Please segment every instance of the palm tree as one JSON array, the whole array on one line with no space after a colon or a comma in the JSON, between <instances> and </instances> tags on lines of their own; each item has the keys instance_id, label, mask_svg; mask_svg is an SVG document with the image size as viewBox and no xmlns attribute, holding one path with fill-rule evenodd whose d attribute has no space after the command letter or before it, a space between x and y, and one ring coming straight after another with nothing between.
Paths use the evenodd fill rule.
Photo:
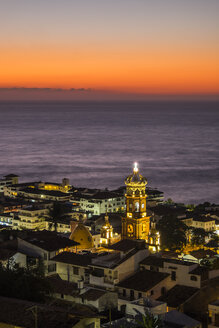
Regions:
<instances>
[{"instance_id":1,"label":"palm tree","mask_svg":"<svg viewBox=\"0 0 219 328\"><path fill-rule=\"evenodd\" d=\"M136 327L147 328L161 328L163 326L161 320L158 318L157 318L151 314L150 313L146 313L144 317L144 315L142 315L142 319L141 321L137 321L138 326Z\"/></svg>"},{"instance_id":2,"label":"palm tree","mask_svg":"<svg viewBox=\"0 0 219 328\"><path fill-rule=\"evenodd\" d=\"M60 220L64 215L67 211L67 210L64 205L58 202L54 202L53 206L50 210L49 215L52 220L52 223L49 224L49 230L52 230L53 225L55 230L56 232L57 230L57 226L59 221L60 223Z\"/></svg>"}]
</instances>

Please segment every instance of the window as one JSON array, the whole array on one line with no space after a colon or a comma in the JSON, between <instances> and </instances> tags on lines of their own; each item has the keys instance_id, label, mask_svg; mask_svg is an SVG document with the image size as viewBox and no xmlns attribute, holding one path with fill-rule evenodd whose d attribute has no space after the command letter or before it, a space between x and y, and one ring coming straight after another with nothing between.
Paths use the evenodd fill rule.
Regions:
<instances>
[{"instance_id":1,"label":"window","mask_svg":"<svg viewBox=\"0 0 219 328\"><path fill-rule=\"evenodd\" d=\"M121 306L121 312L124 314L126 314L126 305L124 304L122 305Z\"/></svg>"},{"instance_id":2,"label":"window","mask_svg":"<svg viewBox=\"0 0 219 328\"><path fill-rule=\"evenodd\" d=\"M85 275L89 275L90 271L90 269L85 269Z\"/></svg>"},{"instance_id":3,"label":"window","mask_svg":"<svg viewBox=\"0 0 219 328\"><path fill-rule=\"evenodd\" d=\"M171 280L175 281L176 279L176 272L175 271L171 271Z\"/></svg>"},{"instance_id":4,"label":"window","mask_svg":"<svg viewBox=\"0 0 219 328\"><path fill-rule=\"evenodd\" d=\"M192 275L190 279L193 281L197 281L197 277L193 275Z\"/></svg>"},{"instance_id":5,"label":"window","mask_svg":"<svg viewBox=\"0 0 219 328\"><path fill-rule=\"evenodd\" d=\"M139 202L136 202L135 205L135 212L139 212Z\"/></svg>"},{"instance_id":6,"label":"window","mask_svg":"<svg viewBox=\"0 0 219 328\"><path fill-rule=\"evenodd\" d=\"M29 266L33 266L37 264L37 262L36 258L27 256L27 265Z\"/></svg>"},{"instance_id":7,"label":"window","mask_svg":"<svg viewBox=\"0 0 219 328\"><path fill-rule=\"evenodd\" d=\"M123 295L125 298L126 294L126 289L123 289Z\"/></svg>"},{"instance_id":8,"label":"window","mask_svg":"<svg viewBox=\"0 0 219 328\"><path fill-rule=\"evenodd\" d=\"M52 272L56 271L56 264L52 264L48 265L48 272Z\"/></svg>"},{"instance_id":9,"label":"window","mask_svg":"<svg viewBox=\"0 0 219 328\"><path fill-rule=\"evenodd\" d=\"M154 295L154 291L152 289L150 293L151 296Z\"/></svg>"},{"instance_id":10,"label":"window","mask_svg":"<svg viewBox=\"0 0 219 328\"><path fill-rule=\"evenodd\" d=\"M78 275L79 273L79 268L77 267L73 267L73 273L74 275Z\"/></svg>"},{"instance_id":11,"label":"window","mask_svg":"<svg viewBox=\"0 0 219 328\"><path fill-rule=\"evenodd\" d=\"M138 298L141 298L142 297L142 293L140 291L138 294Z\"/></svg>"}]
</instances>

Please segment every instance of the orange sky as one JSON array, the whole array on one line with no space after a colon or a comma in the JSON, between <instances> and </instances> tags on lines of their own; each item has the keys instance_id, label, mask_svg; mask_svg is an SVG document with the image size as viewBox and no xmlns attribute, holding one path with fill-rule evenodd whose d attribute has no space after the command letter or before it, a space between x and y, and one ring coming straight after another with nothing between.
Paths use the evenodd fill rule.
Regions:
<instances>
[{"instance_id":1,"label":"orange sky","mask_svg":"<svg viewBox=\"0 0 219 328\"><path fill-rule=\"evenodd\" d=\"M2 47L0 53L0 88L21 87L82 88L130 93L161 94L219 94L219 46L216 39L215 23L214 19L208 21L207 32L202 27L197 25L205 13L203 7L199 17L190 16L189 24L181 18L178 27L176 18L168 25L166 20L166 25L160 26L160 35L157 27L149 34L146 25L144 34L140 28L144 26L144 17L142 17L142 26L135 27L135 33L126 20L127 34L124 27L122 31L112 31L110 36L107 25L103 25L103 31L100 31L100 21L96 27L92 25L93 35L86 38L84 30L76 36L69 35L49 37L49 28L45 24L45 32L35 26L30 26L30 31L23 25L23 21L18 20L18 26L21 30L17 34L8 27L8 40L5 34L1 40ZM193 18L196 23L192 31L191 26ZM53 23L52 28L56 29L58 34L58 27ZM62 32L70 33L66 28ZM212 28L214 35L209 34ZM127 19L131 17L131 7L130 12ZM130 39L126 36L130 31ZM179 31L174 33L174 27ZM104 38L104 27L106 36ZM123 0L118 0L121 4ZM183 21L185 25L183 30Z\"/></svg>"},{"instance_id":2,"label":"orange sky","mask_svg":"<svg viewBox=\"0 0 219 328\"><path fill-rule=\"evenodd\" d=\"M16 86L37 87L88 88L97 89L118 90L130 92L157 93L215 93L219 92L219 63L217 54L213 53L211 54L195 50L191 53L187 53L185 49L163 52L161 57L159 50L149 52L142 50L140 54L128 50L119 52L113 51L98 51L95 53L90 51L89 55L84 55L85 51L77 54L71 49L65 52L58 49L28 49L24 52L21 48L13 52L12 49L6 49L1 52L1 59L0 66L1 76L0 87L12 87Z\"/></svg>"}]
</instances>

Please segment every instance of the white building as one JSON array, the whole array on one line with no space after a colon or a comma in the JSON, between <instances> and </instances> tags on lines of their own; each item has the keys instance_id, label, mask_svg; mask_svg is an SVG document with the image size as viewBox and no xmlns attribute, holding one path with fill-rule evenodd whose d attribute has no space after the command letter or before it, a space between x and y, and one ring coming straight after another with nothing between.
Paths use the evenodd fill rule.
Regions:
<instances>
[{"instance_id":1,"label":"white building","mask_svg":"<svg viewBox=\"0 0 219 328\"><path fill-rule=\"evenodd\" d=\"M66 251L74 251L77 244L73 241L67 238L60 236L53 232L45 231L41 231L37 232L26 232L22 238L21 235L18 239L18 250L23 253L29 256L38 257L44 260L45 270L46 275L48 275L56 273L56 263L50 259L52 258L61 252Z\"/></svg>"},{"instance_id":2,"label":"white building","mask_svg":"<svg viewBox=\"0 0 219 328\"><path fill-rule=\"evenodd\" d=\"M194 218L193 217L192 227L194 228L198 228L203 229L207 232L216 230L215 219L210 216L200 216L202 217Z\"/></svg>"},{"instance_id":3,"label":"white building","mask_svg":"<svg viewBox=\"0 0 219 328\"><path fill-rule=\"evenodd\" d=\"M10 174L5 176L1 179L0 180L0 193L3 193L4 192L4 188L13 184L17 184L18 182L18 176L13 174Z\"/></svg>"},{"instance_id":4,"label":"white building","mask_svg":"<svg viewBox=\"0 0 219 328\"><path fill-rule=\"evenodd\" d=\"M204 277L200 274L200 270L195 270L198 268L198 264L196 263L181 260L161 258L156 256L149 256L141 262L140 266L142 270L149 270L153 272L158 272L167 273L171 276L171 281L176 284L200 288L202 280L201 277Z\"/></svg>"},{"instance_id":5,"label":"white building","mask_svg":"<svg viewBox=\"0 0 219 328\"><path fill-rule=\"evenodd\" d=\"M98 215L106 213L106 210L108 213L117 212L121 210L124 210L125 206L125 197L110 191L100 191L93 195L89 195L77 193L73 193L71 199L74 203L78 204L83 211L92 213L92 215Z\"/></svg>"},{"instance_id":6,"label":"white building","mask_svg":"<svg viewBox=\"0 0 219 328\"><path fill-rule=\"evenodd\" d=\"M13 225L14 213L12 212L8 213L0 213L0 225L7 227L12 227Z\"/></svg>"},{"instance_id":7,"label":"white building","mask_svg":"<svg viewBox=\"0 0 219 328\"><path fill-rule=\"evenodd\" d=\"M132 249L125 253L117 251L112 252L105 255L100 254L99 256L92 259L92 263L90 264L91 270L89 283L92 285L101 287L106 288L114 289L116 284L117 284L124 279L131 275L138 270L139 264L150 252L146 249Z\"/></svg>"},{"instance_id":8,"label":"white building","mask_svg":"<svg viewBox=\"0 0 219 328\"><path fill-rule=\"evenodd\" d=\"M71 252L62 252L53 257L52 260L56 265L56 272L61 278L63 280L70 282L78 283L79 282L88 283L89 281L89 273L90 271L89 264L91 264L91 258L92 258L91 254L79 254Z\"/></svg>"},{"instance_id":9,"label":"white building","mask_svg":"<svg viewBox=\"0 0 219 328\"><path fill-rule=\"evenodd\" d=\"M119 299L120 305L125 304L124 300L125 301L131 301L149 297L155 300L165 293L176 284L171 280L171 276L167 273L157 272L158 271L153 272L149 270L141 270L136 272L132 276L128 276L128 278L121 281L117 286L119 295Z\"/></svg>"},{"instance_id":10,"label":"white building","mask_svg":"<svg viewBox=\"0 0 219 328\"><path fill-rule=\"evenodd\" d=\"M47 208L39 208L31 207L31 206L20 210L18 216L14 216L13 221L13 228L16 229L22 230L23 229L38 230L42 230L46 229L46 223L45 221L49 214L49 209Z\"/></svg>"}]
</instances>

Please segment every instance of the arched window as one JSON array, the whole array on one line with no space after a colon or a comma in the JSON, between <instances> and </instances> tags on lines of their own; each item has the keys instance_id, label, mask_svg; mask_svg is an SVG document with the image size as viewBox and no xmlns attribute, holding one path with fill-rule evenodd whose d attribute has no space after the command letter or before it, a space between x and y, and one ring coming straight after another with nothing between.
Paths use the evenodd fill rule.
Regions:
<instances>
[{"instance_id":1,"label":"arched window","mask_svg":"<svg viewBox=\"0 0 219 328\"><path fill-rule=\"evenodd\" d=\"M135 202L135 212L139 212L139 202Z\"/></svg>"}]
</instances>

